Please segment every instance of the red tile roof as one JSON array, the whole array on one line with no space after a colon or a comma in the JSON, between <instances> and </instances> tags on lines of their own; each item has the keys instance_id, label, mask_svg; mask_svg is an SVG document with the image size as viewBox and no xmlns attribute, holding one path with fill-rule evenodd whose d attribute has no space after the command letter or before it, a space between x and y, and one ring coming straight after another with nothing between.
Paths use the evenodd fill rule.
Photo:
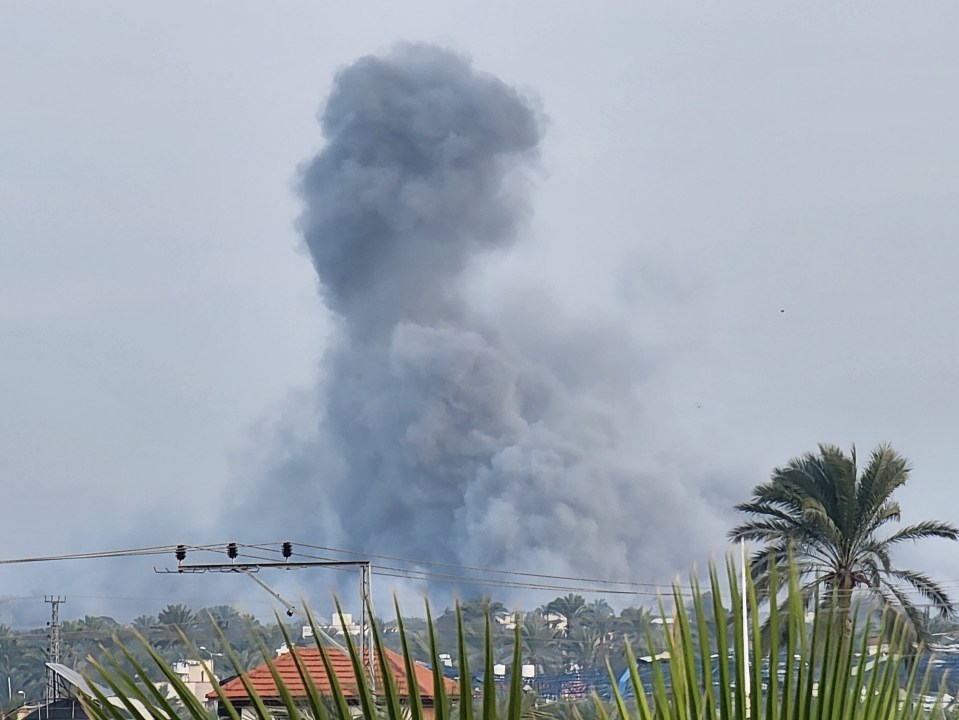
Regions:
<instances>
[{"instance_id":1,"label":"red tile roof","mask_svg":"<svg viewBox=\"0 0 959 720\"><path fill-rule=\"evenodd\" d=\"M347 699L358 699L356 680L348 653L332 648L326 648L339 684ZM325 695L331 694L331 687L319 649L313 648L298 648L294 651L298 654L319 692ZM306 691L297 669L293 654L288 652L275 659L274 664L287 689L294 698L306 696ZM265 663L248 671L245 675L258 695L264 700L279 699L280 695L269 667ZM399 694L405 698L408 694L408 690L404 660L400 654L386 649L386 660ZM434 700L432 671L420 664L415 664L416 678L422 700L430 703ZM249 697L241 679L237 677L221 686L226 697L231 700L241 700ZM457 683L445 678L447 693L457 692ZM216 692L207 694L207 699L217 699ZM375 670L378 675L380 671L378 662Z\"/></svg>"}]
</instances>

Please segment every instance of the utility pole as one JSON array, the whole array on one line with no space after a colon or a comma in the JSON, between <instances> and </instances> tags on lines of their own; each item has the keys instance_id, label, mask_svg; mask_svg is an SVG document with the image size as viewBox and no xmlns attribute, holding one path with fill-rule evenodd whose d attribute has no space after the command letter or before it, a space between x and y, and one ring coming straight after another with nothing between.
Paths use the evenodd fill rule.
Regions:
<instances>
[{"instance_id":1,"label":"utility pole","mask_svg":"<svg viewBox=\"0 0 959 720\"><path fill-rule=\"evenodd\" d=\"M285 606L288 616L294 615L295 608L281 597L274 589L254 575L262 569L279 569L288 570L312 568L341 568L352 567L360 569L360 583L361 617L359 644L361 663L367 669L371 690L376 691L376 678L373 642L372 589L372 563L368 560L346 560L300 561L292 559L293 550L291 542L284 542L282 548L283 562L260 561L248 562L238 562L238 543L229 543L226 550L230 563L186 564L186 546L182 545L177 546L175 555L178 563L175 569L166 569L154 568L155 573L172 574L190 574L211 572L232 573L244 573Z\"/></svg>"},{"instance_id":2,"label":"utility pole","mask_svg":"<svg viewBox=\"0 0 959 720\"><path fill-rule=\"evenodd\" d=\"M361 574L360 594L361 610L360 644L362 661L368 663L368 672L371 689L375 694L376 688L376 678L373 645L372 624L376 619L372 617L371 562L365 561L359 563Z\"/></svg>"},{"instance_id":3,"label":"utility pole","mask_svg":"<svg viewBox=\"0 0 959 720\"><path fill-rule=\"evenodd\" d=\"M48 642L48 652L49 662L57 664L61 663L62 651L61 628L59 620L59 606L67 601L66 597L62 597L58 596L44 596L44 602L51 604L51 619L49 623ZM47 667L47 690L46 695L48 704L59 699L59 686L56 674Z\"/></svg>"}]
</instances>

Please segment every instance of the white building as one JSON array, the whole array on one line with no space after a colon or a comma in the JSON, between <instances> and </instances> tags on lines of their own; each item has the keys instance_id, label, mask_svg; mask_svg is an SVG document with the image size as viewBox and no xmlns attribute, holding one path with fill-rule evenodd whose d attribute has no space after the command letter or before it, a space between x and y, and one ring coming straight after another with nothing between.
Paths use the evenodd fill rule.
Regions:
<instances>
[{"instance_id":1,"label":"white building","mask_svg":"<svg viewBox=\"0 0 959 720\"><path fill-rule=\"evenodd\" d=\"M343 635L348 634L352 636L360 635L361 629L359 623L355 622L351 613L345 613L339 614L334 611L329 622L325 622L319 617L315 618L317 627L330 635ZM313 636L312 628L308 625L302 626L302 636L304 639Z\"/></svg>"},{"instance_id":2,"label":"white building","mask_svg":"<svg viewBox=\"0 0 959 720\"><path fill-rule=\"evenodd\" d=\"M206 695L214 690L209 673L213 673L213 665L212 660L201 662L197 660L181 660L175 662L172 666L173 671L189 690L195 696L202 702L206 703ZM177 697L177 693L168 682L160 682L156 684L157 688L166 693L168 700Z\"/></svg>"}]
</instances>

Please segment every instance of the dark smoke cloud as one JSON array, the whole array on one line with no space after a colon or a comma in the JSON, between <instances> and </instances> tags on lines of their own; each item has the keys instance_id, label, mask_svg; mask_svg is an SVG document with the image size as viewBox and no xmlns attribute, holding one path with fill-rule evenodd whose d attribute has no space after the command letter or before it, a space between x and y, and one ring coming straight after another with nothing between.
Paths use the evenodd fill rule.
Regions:
<instances>
[{"instance_id":1,"label":"dark smoke cloud","mask_svg":"<svg viewBox=\"0 0 959 720\"><path fill-rule=\"evenodd\" d=\"M632 352L624 340L563 327L555 312L531 322L526 309L516 327L544 327L541 348L577 347L578 361L522 351L538 343L510 340L509 320L495 323L472 309L463 289L471 268L490 251L514 244L529 213L529 171L535 167L544 122L528 99L496 78L476 71L464 57L433 47L407 44L382 57L367 57L339 72L321 118L326 147L303 168L300 190L306 208L299 223L328 304L338 319L334 345L327 354L309 436L284 442L267 491L253 495L258 516L267 518L278 505L294 534L362 550L552 572L574 572L617 577L644 577L681 568L704 550L686 542L704 509L676 478L660 476L637 460L635 430L622 418L634 412L629 378L602 375L609 367L629 366L601 356Z\"/></svg>"},{"instance_id":2,"label":"dark smoke cloud","mask_svg":"<svg viewBox=\"0 0 959 720\"><path fill-rule=\"evenodd\" d=\"M441 322L458 313L461 304L454 284L477 252L510 243L527 203L508 183L509 171L534 154L540 138L540 123L520 96L495 78L475 73L464 60L452 54L421 46L406 46L387 58L367 57L340 73L322 116L322 126L329 145L306 167L301 188L307 207L302 222L305 238L332 309L347 321L350 333L388 335L399 321Z\"/></svg>"}]
</instances>

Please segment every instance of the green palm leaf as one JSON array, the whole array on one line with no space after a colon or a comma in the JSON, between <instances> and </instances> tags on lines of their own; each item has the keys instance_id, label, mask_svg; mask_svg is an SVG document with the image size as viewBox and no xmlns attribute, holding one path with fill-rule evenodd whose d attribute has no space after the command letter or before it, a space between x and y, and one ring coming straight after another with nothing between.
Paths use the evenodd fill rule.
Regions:
<instances>
[{"instance_id":1,"label":"green palm leaf","mask_svg":"<svg viewBox=\"0 0 959 720\"><path fill-rule=\"evenodd\" d=\"M801 581L802 571L788 564L771 566L772 585L783 588L784 595L770 609L773 632L768 644L760 644L760 602L750 579L744 593L740 590L735 566L727 565L728 582L724 587L714 566L709 568L709 598L700 590L697 578L690 581L692 598L675 588L672 630L666 635L670 661L654 659L649 681L644 680L628 643L624 650L633 697L626 697L613 681L612 710L602 701L571 706L567 717L609 720L611 711L620 720L744 720L748 706L750 720L919 720L922 711L917 699L931 688L931 677L907 661L911 635L900 614L888 611L877 622L864 609L854 606L849 616L850 634L835 622L836 604L820 604L811 625L805 620L808 584ZM125 720L130 715L166 720L208 720L207 711L149 646L151 660L174 688L179 701L170 702L142 679L148 673L137 664L139 679L124 671L114 653L105 650L92 666L106 689L96 686L82 699L92 720ZM396 607L404 667L386 661L387 651L378 629L373 632L380 679L375 692L350 637L346 638L362 717L368 720L415 720L429 717L418 703L420 692L417 667L398 606ZM317 633L314 637L330 679L328 695L321 695L298 651L293 651L303 690L288 687L269 651L264 647L264 663L272 675L281 703L269 706L258 697L249 676L240 675L240 681L250 692L242 714L262 720L332 717L326 707L336 708L337 720L349 720L357 711L338 680L330 655ZM504 702L498 703L490 619L485 619L484 654L485 675L479 711L484 720L543 720L552 705L527 693L522 684L522 639L518 624L513 637L511 678ZM452 702L441 689L446 685L437 658L437 637L431 615L429 625L437 720L451 718ZM870 658L867 638L877 633L888 639L888 651ZM456 623L462 673L468 652L461 614ZM224 714L236 720L240 714L216 683ZM928 585L927 577L911 574L897 579ZM472 704L471 692L462 690L458 702ZM769 663L768 682L760 671L765 658ZM894 599L897 588L884 587L879 589ZM748 621L743 624L740 605L747 604ZM785 668L781 683L777 678L776 667ZM749 677L751 690L748 696L742 691ZM728 633L729 615L737 619ZM704 633L707 626L715 626L716 633ZM461 673L461 688L470 681ZM288 632L280 631L286 641L292 642ZM403 679L408 693L398 691ZM131 654L119 645L125 660ZM718 655L714 672L711 656Z\"/></svg>"}]
</instances>

